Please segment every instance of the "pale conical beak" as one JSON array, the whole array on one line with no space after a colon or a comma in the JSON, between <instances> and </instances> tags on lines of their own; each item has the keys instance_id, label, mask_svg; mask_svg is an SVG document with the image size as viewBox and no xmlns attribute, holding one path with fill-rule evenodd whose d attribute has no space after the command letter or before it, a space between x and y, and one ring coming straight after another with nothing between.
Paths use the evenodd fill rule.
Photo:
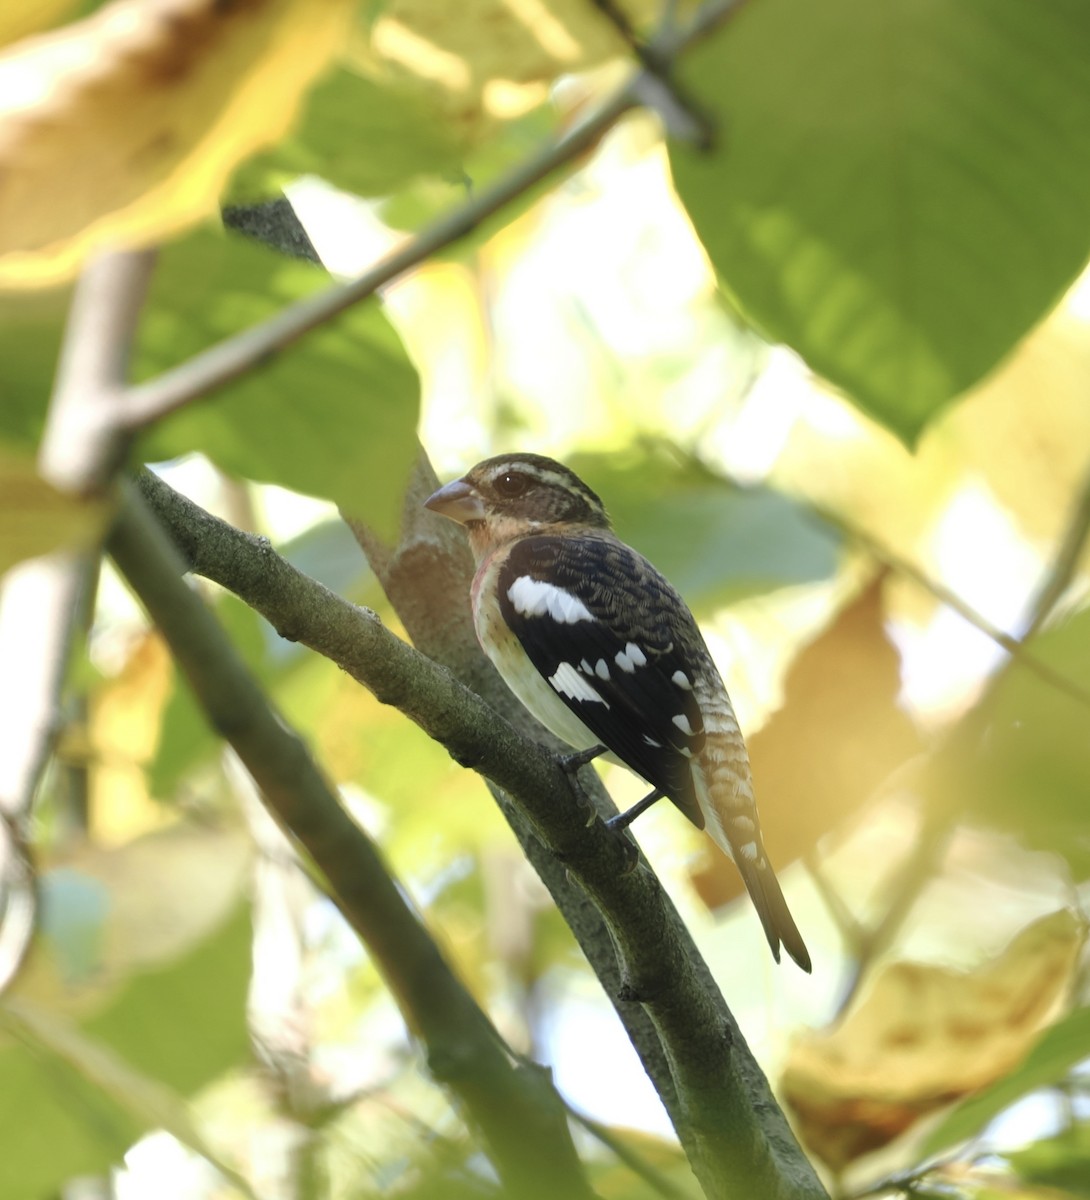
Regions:
<instances>
[{"instance_id":1,"label":"pale conical beak","mask_svg":"<svg viewBox=\"0 0 1090 1200\"><path fill-rule=\"evenodd\" d=\"M462 524L485 519L484 505L480 496L474 488L464 480L459 479L451 482L438 490L425 501L425 507Z\"/></svg>"}]
</instances>

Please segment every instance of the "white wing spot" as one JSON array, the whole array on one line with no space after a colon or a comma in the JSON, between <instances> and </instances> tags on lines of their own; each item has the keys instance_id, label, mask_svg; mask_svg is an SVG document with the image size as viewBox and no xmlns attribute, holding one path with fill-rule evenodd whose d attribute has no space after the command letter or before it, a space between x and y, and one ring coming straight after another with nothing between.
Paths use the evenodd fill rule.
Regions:
<instances>
[{"instance_id":1,"label":"white wing spot","mask_svg":"<svg viewBox=\"0 0 1090 1200\"><path fill-rule=\"evenodd\" d=\"M687 675L682 670L676 670L671 678L673 683L679 688L685 691L692 691L692 685Z\"/></svg>"},{"instance_id":2,"label":"white wing spot","mask_svg":"<svg viewBox=\"0 0 1090 1200\"><path fill-rule=\"evenodd\" d=\"M751 862L756 862L758 855L757 843L754 840L743 844L739 848L739 852L743 858Z\"/></svg>"},{"instance_id":3,"label":"white wing spot","mask_svg":"<svg viewBox=\"0 0 1090 1200\"><path fill-rule=\"evenodd\" d=\"M615 662L620 669L628 673L634 673L637 667L646 666L647 658L639 646L632 642L628 642L624 650L615 654Z\"/></svg>"},{"instance_id":4,"label":"white wing spot","mask_svg":"<svg viewBox=\"0 0 1090 1200\"><path fill-rule=\"evenodd\" d=\"M595 665L595 673L601 680L608 680L610 677L609 668L604 658L600 658Z\"/></svg>"},{"instance_id":5,"label":"white wing spot","mask_svg":"<svg viewBox=\"0 0 1090 1200\"><path fill-rule=\"evenodd\" d=\"M672 719L672 723L684 734L688 736L693 736L693 730L688 718L685 714L677 714Z\"/></svg>"},{"instance_id":6,"label":"white wing spot","mask_svg":"<svg viewBox=\"0 0 1090 1200\"><path fill-rule=\"evenodd\" d=\"M655 748L662 748L662 743L647 735L642 735L642 740L648 745Z\"/></svg>"},{"instance_id":7,"label":"white wing spot","mask_svg":"<svg viewBox=\"0 0 1090 1200\"><path fill-rule=\"evenodd\" d=\"M563 662L548 680L549 684L560 694L579 701L605 704L608 709L608 704L592 685L569 663Z\"/></svg>"},{"instance_id":8,"label":"white wing spot","mask_svg":"<svg viewBox=\"0 0 1090 1200\"><path fill-rule=\"evenodd\" d=\"M582 621L593 621L594 617L584 603L577 597L552 584L526 576L521 576L512 583L508 590L508 598L518 613L527 617L548 615L561 624L572 624Z\"/></svg>"}]
</instances>

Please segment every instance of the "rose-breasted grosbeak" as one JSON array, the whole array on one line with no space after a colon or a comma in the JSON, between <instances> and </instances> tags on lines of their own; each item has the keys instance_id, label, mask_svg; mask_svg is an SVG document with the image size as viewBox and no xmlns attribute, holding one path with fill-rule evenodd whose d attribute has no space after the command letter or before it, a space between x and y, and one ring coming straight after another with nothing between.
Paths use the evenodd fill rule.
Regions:
<instances>
[{"instance_id":1,"label":"rose-breasted grosbeak","mask_svg":"<svg viewBox=\"0 0 1090 1200\"><path fill-rule=\"evenodd\" d=\"M535 454L508 454L488 459L428 498L427 507L464 525L478 566L471 593L474 622L481 645L513 692L540 721L576 750L599 749L643 777L655 791L611 824L622 827L658 797L668 796L693 823L706 830L738 866L778 962L781 942L797 965L810 972L812 963L764 850L745 746L727 692L693 616L679 594L647 560L615 536L600 498L567 467Z\"/></svg>"}]
</instances>

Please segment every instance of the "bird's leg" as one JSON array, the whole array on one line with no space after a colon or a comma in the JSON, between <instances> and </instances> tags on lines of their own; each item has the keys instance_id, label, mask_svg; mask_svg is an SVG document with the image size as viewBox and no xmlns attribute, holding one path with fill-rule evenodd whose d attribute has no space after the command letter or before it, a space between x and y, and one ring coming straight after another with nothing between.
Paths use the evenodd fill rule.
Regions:
<instances>
[{"instance_id":1,"label":"bird's leg","mask_svg":"<svg viewBox=\"0 0 1090 1200\"><path fill-rule=\"evenodd\" d=\"M616 831L624 830L639 816L666 794L660 789L655 789L627 810L611 818L605 822L607 828Z\"/></svg>"},{"instance_id":2,"label":"bird's leg","mask_svg":"<svg viewBox=\"0 0 1090 1200\"><path fill-rule=\"evenodd\" d=\"M580 768L607 752L607 747L601 744L597 744L587 749L560 756L559 761L561 768L574 777Z\"/></svg>"},{"instance_id":3,"label":"bird's leg","mask_svg":"<svg viewBox=\"0 0 1090 1200\"><path fill-rule=\"evenodd\" d=\"M578 777L579 770L595 758L606 752L606 746L599 744L586 749L560 756L558 760L562 770L568 775L574 790L582 805L587 811L587 825L591 825L598 815L594 804Z\"/></svg>"}]
</instances>

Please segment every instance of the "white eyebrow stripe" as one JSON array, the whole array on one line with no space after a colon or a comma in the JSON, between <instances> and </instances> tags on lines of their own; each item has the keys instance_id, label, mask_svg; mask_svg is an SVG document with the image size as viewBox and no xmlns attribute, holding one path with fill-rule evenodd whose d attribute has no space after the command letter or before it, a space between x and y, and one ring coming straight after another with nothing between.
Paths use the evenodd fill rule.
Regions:
<instances>
[{"instance_id":1,"label":"white eyebrow stripe","mask_svg":"<svg viewBox=\"0 0 1090 1200\"><path fill-rule=\"evenodd\" d=\"M579 701L605 704L608 709L609 705L587 679L582 676L574 666L567 662L562 662L555 673L548 678L548 682L558 693Z\"/></svg>"},{"instance_id":2,"label":"white eyebrow stripe","mask_svg":"<svg viewBox=\"0 0 1090 1200\"><path fill-rule=\"evenodd\" d=\"M578 597L550 583L527 576L520 576L509 586L507 595L516 612L523 616L532 617L548 615L561 624L574 624L581 621L594 621L594 616Z\"/></svg>"}]
</instances>

